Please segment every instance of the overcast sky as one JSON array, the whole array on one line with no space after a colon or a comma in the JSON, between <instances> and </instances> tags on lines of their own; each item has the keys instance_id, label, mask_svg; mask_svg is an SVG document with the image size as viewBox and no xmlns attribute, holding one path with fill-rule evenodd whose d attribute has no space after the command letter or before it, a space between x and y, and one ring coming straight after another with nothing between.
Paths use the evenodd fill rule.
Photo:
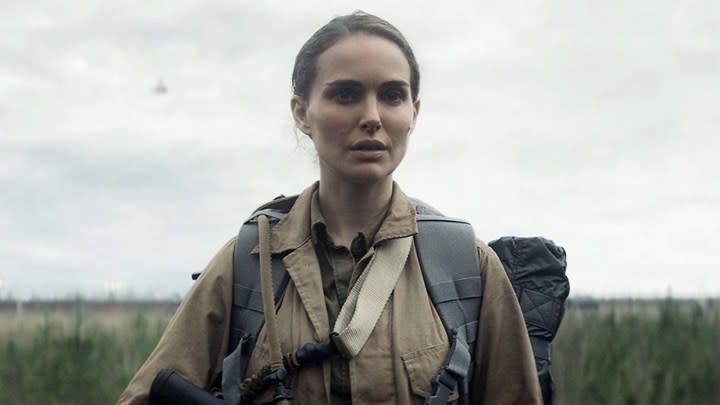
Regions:
<instances>
[{"instance_id":1,"label":"overcast sky","mask_svg":"<svg viewBox=\"0 0 720 405\"><path fill-rule=\"evenodd\" d=\"M279 194L298 194L318 177L308 145L298 147L289 112L290 74L296 52L308 36L333 16L362 9L388 19L407 35L421 64L421 111L407 157L394 176L406 193L425 200L448 215L470 219L479 238L488 241L504 235L543 235L566 247L573 295L624 296L720 296L720 289L720 1L590 1L419 2L353 1L252 2L191 0L116 2L71 0L65 1L3 2L0 17L0 297L62 297L76 293L105 297L109 292L164 297L182 295L191 284L189 274L200 270L234 233L253 208ZM152 92L160 79L168 86L166 95Z\"/></svg>"}]
</instances>

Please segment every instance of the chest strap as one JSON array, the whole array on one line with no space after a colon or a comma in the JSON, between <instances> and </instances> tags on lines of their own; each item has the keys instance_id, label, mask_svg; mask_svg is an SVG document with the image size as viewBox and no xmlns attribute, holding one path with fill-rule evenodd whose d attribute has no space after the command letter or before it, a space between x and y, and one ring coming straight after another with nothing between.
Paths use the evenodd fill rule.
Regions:
<instances>
[{"instance_id":1,"label":"chest strap","mask_svg":"<svg viewBox=\"0 0 720 405\"><path fill-rule=\"evenodd\" d=\"M346 301L340 311L333 330L333 340L342 356L348 359L355 357L362 349L374 328L397 282L407 260L412 242L411 237L386 240L377 247L376 251L367 267L361 274L351 290Z\"/></svg>"}]
</instances>

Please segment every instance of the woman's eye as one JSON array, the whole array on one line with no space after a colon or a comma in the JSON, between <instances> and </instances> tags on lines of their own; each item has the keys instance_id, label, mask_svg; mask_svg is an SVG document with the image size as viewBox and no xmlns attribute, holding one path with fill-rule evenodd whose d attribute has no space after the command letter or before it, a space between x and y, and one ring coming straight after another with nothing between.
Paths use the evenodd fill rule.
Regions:
<instances>
[{"instance_id":1,"label":"woman's eye","mask_svg":"<svg viewBox=\"0 0 720 405\"><path fill-rule=\"evenodd\" d=\"M404 101L406 97L405 91L398 89L389 89L383 92L383 99L389 102L393 103L398 104Z\"/></svg>"},{"instance_id":2,"label":"woman's eye","mask_svg":"<svg viewBox=\"0 0 720 405\"><path fill-rule=\"evenodd\" d=\"M333 97L338 103L345 104L350 103L356 100L358 95L356 90L348 88L339 89L333 93Z\"/></svg>"}]
</instances>

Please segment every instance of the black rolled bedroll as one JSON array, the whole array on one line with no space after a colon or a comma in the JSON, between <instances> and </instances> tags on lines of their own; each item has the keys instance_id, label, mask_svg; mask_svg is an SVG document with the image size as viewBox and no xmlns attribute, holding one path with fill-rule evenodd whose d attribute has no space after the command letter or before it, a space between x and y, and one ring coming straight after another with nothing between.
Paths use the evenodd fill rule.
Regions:
<instances>
[{"instance_id":1,"label":"black rolled bedroll","mask_svg":"<svg viewBox=\"0 0 720 405\"><path fill-rule=\"evenodd\" d=\"M550 240L540 237L503 237L488 244L498 255L512 284L521 307L535 357L538 376L545 405L554 404L555 385L549 369L552 360L551 343L557 332L565 311L565 302L571 290L566 272L566 251Z\"/></svg>"}]
</instances>

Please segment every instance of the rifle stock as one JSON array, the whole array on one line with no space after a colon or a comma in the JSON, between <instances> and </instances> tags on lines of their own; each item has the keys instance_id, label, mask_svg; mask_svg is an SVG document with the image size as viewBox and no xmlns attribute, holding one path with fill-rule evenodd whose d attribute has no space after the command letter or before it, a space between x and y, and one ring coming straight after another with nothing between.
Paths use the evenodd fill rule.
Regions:
<instances>
[{"instance_id":1,"label":"rifle stock","mask_svg":"<svg viewBox=\"0 0 720 405\"><path fill-rule=\"evenodd\" d=\"M178 405L183 404L206 405L226 405L222 399L217 398L208 392L186 380L171 369L162 369L158 373L152 383L149 398L149 405Z\"/></svg>"}]
</instances>

